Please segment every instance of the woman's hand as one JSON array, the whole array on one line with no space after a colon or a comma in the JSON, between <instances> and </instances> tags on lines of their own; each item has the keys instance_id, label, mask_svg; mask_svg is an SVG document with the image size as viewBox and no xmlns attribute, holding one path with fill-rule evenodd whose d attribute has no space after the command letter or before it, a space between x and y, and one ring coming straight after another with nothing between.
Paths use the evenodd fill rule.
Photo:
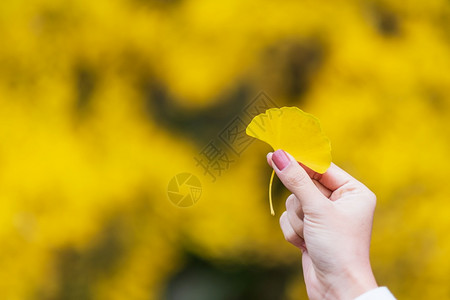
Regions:
<instances>
[{"instance_id":1,"label":"woman's hand","mask_svg":"<svg viewBox=\"0 0 450 300\"><path fill-rule=\"evenodd\" d=\"M303 271L308 295L311 299L352 299L368 291L377 287L371 268L369 257L369 252L374 209L376 204L376 196L365 186L334 164L323 174L319 174L299 164L293 157L282 150L278 150L267 155L268 162L282 182L293 194L288 197L286 203L286 210L280 218L280 224L286 240L302 250Z\"/></svg>"}]
</instances>

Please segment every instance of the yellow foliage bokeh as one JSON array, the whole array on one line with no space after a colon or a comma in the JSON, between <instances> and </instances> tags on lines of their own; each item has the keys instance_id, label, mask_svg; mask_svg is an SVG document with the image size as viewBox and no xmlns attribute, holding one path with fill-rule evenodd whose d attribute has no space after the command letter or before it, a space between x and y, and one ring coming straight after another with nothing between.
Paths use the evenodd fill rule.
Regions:
<instances>
[{"instance_id":1,"label":"yellow foliage bokeh","mask_svg":"<svg viewBox=\"0 0 450 300\"><path fill-rule=\"evenodd\" d=\"M450 203L446 189L446 176L450 167L450 34L450 3L442 0L423 1L355 0L345 2L232 0L224 2L200 0L119 0L107 1L5 0L0 3L0 209L0 299L165 299L174 277L187 265L186 253L220 266L230 264L258 268L279 266L299 271L287 278L278 299L306 298L301 276L300 254L283 239L277 220L268 214L266 204L269 169L264 158L270 147L255 142L238 155L213 182L194 159L210 141L219 137L226 125L240 115L262 89L280 106L296 106L317 116L333 146L333 161L370 187L378 196L372 243L372 263L379 285L387 285L399 299L449 299ZM169 201L166 188L172 177L185 171L194 174L202 183L202 195L194 206L180 209ZM275 199L280 213L287 192L279 188Z\"/></svg>"}]
</instances>

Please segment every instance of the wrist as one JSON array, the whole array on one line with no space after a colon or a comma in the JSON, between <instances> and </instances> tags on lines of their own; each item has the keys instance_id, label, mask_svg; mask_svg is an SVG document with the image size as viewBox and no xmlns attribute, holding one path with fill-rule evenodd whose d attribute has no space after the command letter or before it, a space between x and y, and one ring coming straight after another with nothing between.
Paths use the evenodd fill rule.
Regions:
<instances>
[{"instance_id":1,"label":"wrist","mask_svg":"<svg viewBox=\"0 0 450 300\"><path fill-rule=\"evenodd\" d=\"M369 291L378 287L375 278L371 269L370 264L363 266L359 266L359 268L349 267L344 269L340 275L339 273L331 283L330 281L330 287L326 292L325 299L340 299L344 300L349 299L354 299L359 296Z\"/></svg>"}]
</instances>

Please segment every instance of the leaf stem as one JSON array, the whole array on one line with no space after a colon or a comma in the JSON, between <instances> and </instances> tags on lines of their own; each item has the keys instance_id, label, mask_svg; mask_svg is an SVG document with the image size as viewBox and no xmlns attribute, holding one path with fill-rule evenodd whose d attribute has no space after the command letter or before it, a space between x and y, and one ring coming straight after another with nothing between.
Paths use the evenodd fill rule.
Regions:
<instances>
[{"instance_id":1,"label":"leaf stem","mask_svg":"<svg viewBox=\"0 0 450 300\"><path fill-rule=\"evenodd\" d=\"M270 178L269 187L269 200L271 215L274 216L275 214L273 207L272 196L272 186L275 173L275 171L273 170Z\"/></svg>"}]
</instances>

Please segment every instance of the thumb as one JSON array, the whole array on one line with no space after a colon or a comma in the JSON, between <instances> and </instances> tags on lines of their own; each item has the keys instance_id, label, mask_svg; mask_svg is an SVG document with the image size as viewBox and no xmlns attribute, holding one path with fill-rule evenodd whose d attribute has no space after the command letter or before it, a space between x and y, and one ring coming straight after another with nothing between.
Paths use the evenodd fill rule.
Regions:
<instances>
[{"instance_id":1,"label":"thumb","mask_svg":"<svg viewBox=\"0 0 450 300\"><path fill-rule=\"evenodd\" d=\"M267 158L273 162L271 164L277 175L286 188L292 192L301 203L304 210L308 210L308 208L320 207L327 200L312 181L308 174L292 156L284 151L280 149Z\"/></svg>"}]
</instances>

